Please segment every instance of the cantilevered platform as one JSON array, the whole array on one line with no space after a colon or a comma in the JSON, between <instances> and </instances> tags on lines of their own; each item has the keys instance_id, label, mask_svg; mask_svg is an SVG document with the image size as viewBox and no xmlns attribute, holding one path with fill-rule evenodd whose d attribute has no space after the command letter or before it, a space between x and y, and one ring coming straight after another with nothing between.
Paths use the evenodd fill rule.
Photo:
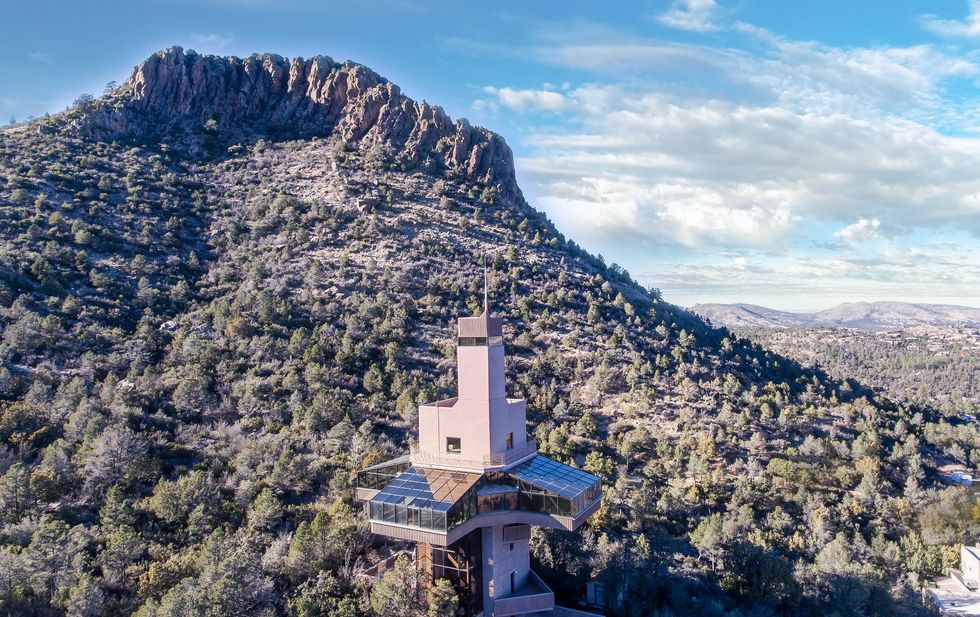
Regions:
<instances>
[{"instance_id":1,"label":"cantilevered platform","mask_svg":"<svg viewBox=\"0 0 980 617\"><path fill-rule=\"evenodd\" d=\"M404 457L390 461L392 470L380 464L358 473L358 497L368 501L368 511L372 532L400 539L444 546L452 544L476 528L521 523L571 531L577 528L598 509L601 496L601 481L596 476L537 454L532 458L505 471L476 474L467 471L408 466ZM381 489L372 488L391 477Z\"/></svg>"}]
</instances>

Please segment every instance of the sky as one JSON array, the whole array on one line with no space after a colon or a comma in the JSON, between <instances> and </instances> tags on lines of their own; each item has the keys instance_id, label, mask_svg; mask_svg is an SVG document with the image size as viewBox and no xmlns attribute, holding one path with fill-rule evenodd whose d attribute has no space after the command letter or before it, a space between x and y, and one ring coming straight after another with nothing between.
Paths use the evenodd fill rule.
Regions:
<instances>
[{"instance_id":1,"label":"sky","mask_svg":"<svg viewBox=\"0 0 980 617\"><path fill-rule=\"evenodd\" d=\"M225 56L270 52L290 57L322 54L363 63L402 87L402 92L502 134L514 150L519 182L530 204L548 215L566 237L626 269L643 285L660 288L666 300L686 306L702 302L747 302L788 310L819 310L841 302L884 300L980 305L980 0L908 1L842 1L664 0L652 2L509 1L474 3L410 0L335 2L328 0L170 0L59 2L7 2L0 20L0 122L61 111L81 92L99 93L108 81L122 82L145 56L172 45Z\"/></svg>"}]
</instances>

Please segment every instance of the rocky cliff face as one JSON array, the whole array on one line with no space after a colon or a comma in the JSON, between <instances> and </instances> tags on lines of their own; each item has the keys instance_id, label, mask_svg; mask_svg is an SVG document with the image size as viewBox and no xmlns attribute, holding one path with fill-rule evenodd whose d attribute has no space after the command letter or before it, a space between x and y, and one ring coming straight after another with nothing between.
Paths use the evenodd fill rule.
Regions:
<instances>
[{"instance_id":1,"label":"rocky cliff face","mask_svg":"<svg viewBox=\"0 0 980 617\"><path fill-rule=\"evenodd\" d=\"M464 118L454 123L440 107L416 102L402 94L398 87L364 66L349 62L340 64L325 56L291 60L275 55L254 55L247 58L209 56L175 47L155 54L141 63L118 92L97 104L81 121L81 128L93 136L157 138L203 134L221 137L234 142L262 137L276 139L336 136L362 149L375 152L405 169L446 174L498 189L503 198L521 199L514 175L512 151L501 137L485 129L471 126Z\"/></svg>"}]
</instances>

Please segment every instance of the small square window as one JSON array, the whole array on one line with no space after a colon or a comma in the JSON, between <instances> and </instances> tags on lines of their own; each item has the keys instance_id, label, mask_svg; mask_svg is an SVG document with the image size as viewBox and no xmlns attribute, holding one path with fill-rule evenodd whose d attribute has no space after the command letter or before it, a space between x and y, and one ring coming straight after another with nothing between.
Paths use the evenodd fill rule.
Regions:
<instances>
[{"instance_id":1,"label":"small square window","mask_svg":"<svg viewBox=\"0 0 980 617\"><path fill-rule=\"evenodd\" d=\"M446 452L449 454L461 454L461 438L455 437L446 437Z\"/></svg>"},{"instance_id":2,"label":"small square window","mask_svg":"<svg viewBox=\"0 0 980 617\"><path fill-rule=\"evenodd\" d=\"M513 447L513 434L514 433L510 432L506 434L506 450L511 450Z\"/></svg>"}]
</instances>

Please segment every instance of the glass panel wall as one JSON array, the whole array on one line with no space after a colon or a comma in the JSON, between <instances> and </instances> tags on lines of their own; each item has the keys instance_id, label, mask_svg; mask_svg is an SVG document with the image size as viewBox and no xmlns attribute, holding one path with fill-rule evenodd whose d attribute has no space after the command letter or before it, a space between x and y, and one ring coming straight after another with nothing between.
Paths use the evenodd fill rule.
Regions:
<instances>
[{"instance_id":1,"label":"glass panel wall","mask_svg":"<svg viewBox=\"0 0 980 617\"><path fill-rule=\"evenodd\" d=\"M445 578L451 582L457 591L461 607L465 615L470 616L480 614L482 610L482 531L478 529L468 534L451 546L445 547L434 546L424 543L416 543L416 557L420 570L432 579Z\"/></svg>"},{"instance_id":2,"label":"glass panel wall","mask_svg":"<svg viewBox=\"0 0 980 617\"><path fill-rule=\"evenodd\" d=\"M574 517L590 507L601 495L601 480L596 476L542 456L538 456L506 473L519 490L518 499L518 509Z\"/></svg>"},{"instance_id":3,"label":"glass panel wall","mask_svg":"<svg viewBox=\"0 0 980 617\"><path fill-rule=\"evenodd\" d=\"M409 467L410 463L406 461L384 466L379 466L359 471L356 476L356 487L361 488L375 490L380 490L389 484L392 480Z\"/></svg>"},{"instance_id":4,"label":"glass panel wall","mask_svg":"<svg viewBox=\"0 0 980 617\"><path fill-rule=\"evenodd\" d=\"M388 484L369 504L369 515L372 520L446 533L477 514L504 511L540 512L558 516L575 517L594 504L601 496L601 480L591 474L539 456L507 472L489 472L482 475L455 471L410 467Z\"/></svg>"},{"instance_id":5,"label":"glass panel wall","mask_svg":"<svg viewBox=\"0 0 980 617\"><path fill-rule=\"evenodd\" d=\"M472 517L476 515L477 511L476 497L477 493L477 487L483 481L481 480L463 495L450 509L448 515L448 529L452 529Z\"/></svg>"},{"instance_id":6,"label":"glass panel wall","mask_svg":"<svg viewBox=\"0 0 980 617\"><path fill-rule=\"evenodd\" d=\"M477 510L479 514L500 511L515 511L519 509L518 491L514 490L507 492L496 492L488 494L479 494L477 500Z\"/></svg>"},{"instance_id":7,"label":"glass panel wall","mask_svg":"<svg viewBox=\"0 0 980 617\"><path fill-rule=\"evenodd\" d=\"M447 512L429 507L422 507L410 506L398 503L382 503L372 500L369 504L369 519L379 522L409 526L441 532L447 531Z\"/></svg>"},{"instance_id":8,"label":"glass panel wall","mask_svg":"<svg viewBox=\"0 0 980 617\"><path fill-rule=\"evenodd\" d=\"M369 517L375 521L409 526L441 532L445 532L472 515L475 508L471 489L480 480L480 475L446 470L410 467L388 484L369 504ZM472 501L472 507L467 506Z\"/></svg>"}]
</instances>

